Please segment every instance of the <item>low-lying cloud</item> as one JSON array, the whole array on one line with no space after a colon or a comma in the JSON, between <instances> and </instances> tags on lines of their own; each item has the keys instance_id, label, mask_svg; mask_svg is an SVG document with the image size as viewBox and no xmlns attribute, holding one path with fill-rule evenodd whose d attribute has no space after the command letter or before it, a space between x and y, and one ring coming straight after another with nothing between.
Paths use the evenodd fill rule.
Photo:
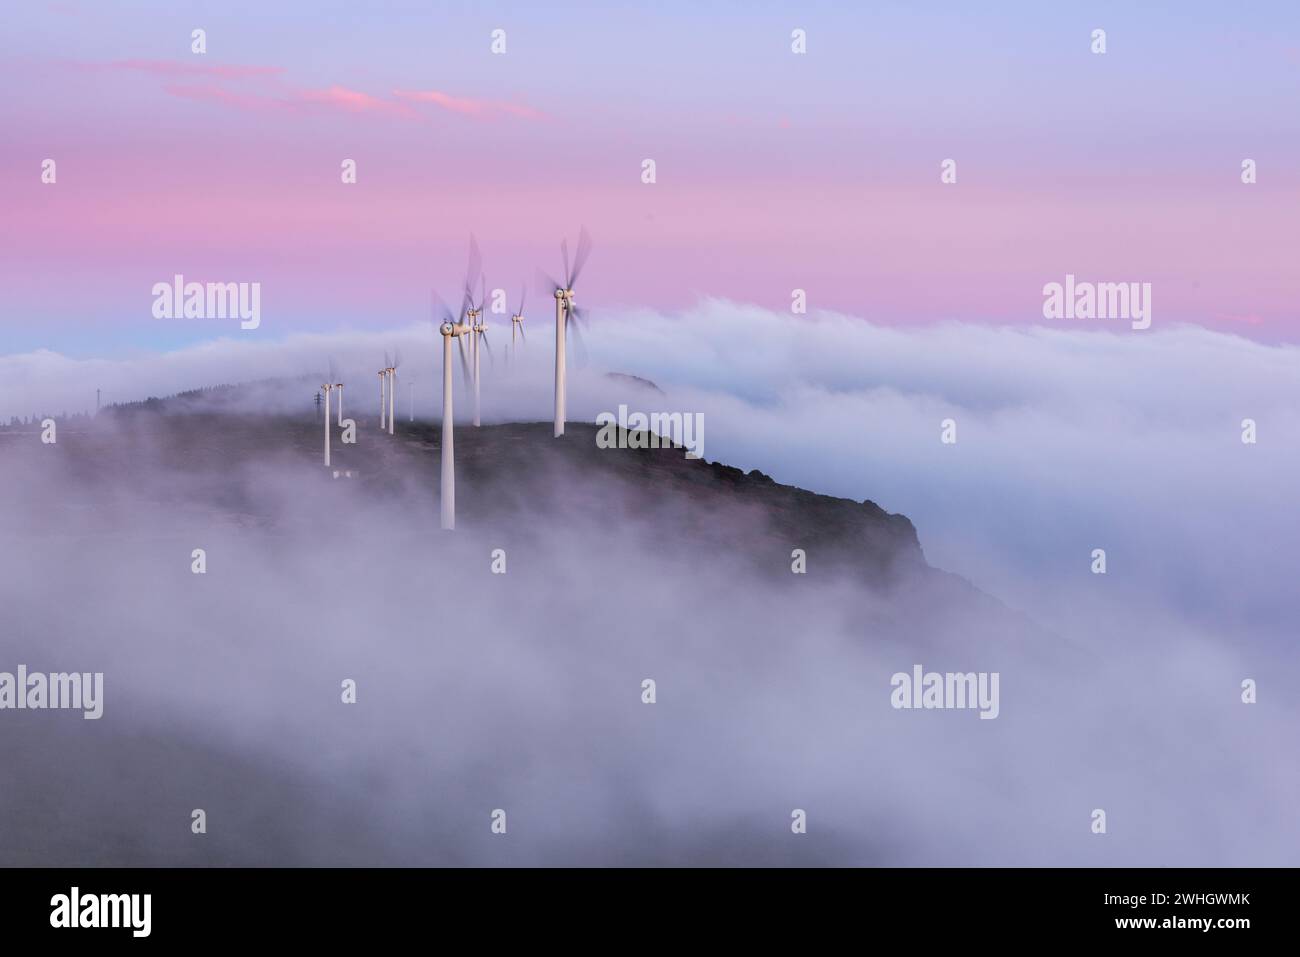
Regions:
<instances>
[{"instance_id":1,"label":"low-lying cloud","mask_svg":"<svg viewBox=\"0 0 1300 957\"><path fill-rule=\"evenodd\" d=\"M711 301L684 316L634 312L594 322L568 394L572 419L589 421L619 406L702 412L708 423L708 457L825 493L875 501L914 520L930 563L963 575L1037 621L1031 625L956 601L924 621L844 579L810 573L806 590L772 589L737 554L679 555L661 549L663 528L693 527L689 511L627 515L594 479L555 476L576 505L560 528L521 526L506 576L483 573L499 532L469 522L448 538L436 530L436 462L379 498L352 498L343 482L312 492L292 454L199 476L163 464L167 453L123 432L132 454L159 463L148 483L90 503L91 476L50 472L33 435L6 438L12 537L41 542L4 571L10 625L1 666L105 672L105 718L87 724L106 736L132 722L161 740L121 759L146 768L155 753L177 753L175 773L161 779L151 816L183 830L190 808L209 802L241 829L278 821L269 845L218 830L207 848L138 824L125 787L103 792L122 808L81 810L133 828L104 859L338 863L751 862L953 864L1261 864L1294 860L1300 776L1284 757L1300 723L1291 697L1296 511L1289 503L1297 479L1296 351L1189 328L1122 334L951 326L886 330L846 316L792 317ZM384 351L400 350L398 417L437 417L441 343L423 326L387 333L221 341L163 356L81 362L47 353L0 358L0 415L81 409L97 385L118 402L224 382L303 377L250 391L245 410L313 417L315 384L333 359L363 433L360 462L377 447L378 376ZM501 334L483 384L485 422L549 418L552 351L543 317L508 367ZM914 668L999 673L999 716L891 709L890 677ZM57 735L30 715L0 735L10 759L32 762L31 735ZM514 501L517 482L506 475L458 487L460 501ZM96 743L63 727L61 744L94 767ZM5 808L31 817L48 797L14 789ZM354 712L336 702L339 677L357 676L362 695ZM512 845L490 835L487 811L509 809ZM809 811L808 842L788 844L791 808ZM192 545L209 548L209 575L188 574ZM72 773L65 762L29 773L47 786ZM737 549L765 547L736 515ZM457 375L457 421L467 423L471 399ZM604 375L607 370L645 376L664 393ZM656 677L660 701L643 706L638 683ZM1108 835L1088 831L1093 809L1107 810ZM1107 575L1091 574L1093 548L1107 549ZM1244 678L1258 682L1258 704L1239 701ZM940 443L941 420L956 420L957 444ZM1241 443L1241 419L1255 419L1259 441ZM258 514L276 515L275 534L261 531Z\"/></svg>"},{"instance_id":2,"label":"low-lying cloud","mask_svg":"<svg viewBox=\"0 0 1300 957\"><path fill-rule=\"evenodd\" d=\"M1288 598L1300 512L1290 505L1300 470L1300 422L1293 413L1300 386L1300 351L1191 327L1120 333L949 324L919 328L879 327L847 316L791 317L748 306L710 300L684 315L632 311L599 320L586 337L591 360L583 366L570 356L569 417L590 422L626 401L631 408L705 413L711 458L826 494L873 499L914 519L932 563L957 571L1005 598L1053 605L1044 583L1088 580L1093 548L1107 549L1110 588L1161 595L1204 616L1280 630L1294 610ZM441 344L425 325L383 334L299 335L277 342L225 339L163 355L119 360L71 360L48 351L0 359L0 417L80 410L93 404L93 388L103 388L106 403L164 395L207 384L323 373L333 358L346 380L350 406L378 413L378 371L385 350L403 352L397 403L400 415L439 416ZM551 416L552 347L549 318L537 316L527 345L507 369L508 330L496 316L496 364L483 373L485 421L542 420ZM311 408L310 380L275 394L274 411ZM667 393L663 397L602 376L606 370L644 375ZM941 421L956 422L956 444L940 443ZM1242 443L1244 419L1256 422L1257 443ZM468 394L457 377L458 412L468 412Z\"/></svg>"}]
</instances>

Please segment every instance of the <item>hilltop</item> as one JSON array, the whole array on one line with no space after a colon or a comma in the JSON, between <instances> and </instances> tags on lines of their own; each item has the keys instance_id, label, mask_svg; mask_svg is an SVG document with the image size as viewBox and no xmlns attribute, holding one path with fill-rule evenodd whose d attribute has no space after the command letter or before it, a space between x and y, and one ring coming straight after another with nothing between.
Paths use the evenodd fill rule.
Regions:
<instances>
[{"instance_id":1,"label":"hilltop","mask_svg":"<svg viewBox=\"0 0 1300 957\"><path fill-rule=\"evenodd\" d=\"M581 507L583 491L593 484L627 516L659 515L664 539L682 545L743 550L758 566L789 575L793 549L801 549L816 562L859 571L866 582L884 586L905 573L927 569L915 528L906 516L890 513L871 500L852 501L777 483L764 473L686 457L681 447L599 449L594 424L570 422L563 437L553 438L551 422L456 426L459 528L507 528L527 515L531 521L560 520L570 508ZM132 477L133 469L157 468L187 475L183 498L229 508L272 528L277 520L251 489L231 480L247 465L265 458L300 469L303 481L330 479L337 469L355 493L380 502L407 484L426 488L433 503L438 495L441 429L437 422L399 420L394 436L380 432L377 421L358 417L356 445L341 446L337 428L332 433L332 470L322 464L323 429L319 411L299 416L259 415L238 411L237 393L224 388L109 408L87 427L66 432L58 450L90 496L107 487L103 478L115 474L114 486L150 490L147 473ZM610 534L616 534L619 515L610 513ZM674 525L673 514L690 517L689 524Z\"/></svg>"}]
</instances>

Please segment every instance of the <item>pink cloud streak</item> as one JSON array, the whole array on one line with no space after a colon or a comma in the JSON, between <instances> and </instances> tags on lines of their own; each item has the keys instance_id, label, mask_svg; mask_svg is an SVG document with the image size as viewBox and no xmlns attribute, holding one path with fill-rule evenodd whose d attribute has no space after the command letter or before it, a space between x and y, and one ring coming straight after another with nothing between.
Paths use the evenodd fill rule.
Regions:
<instances>
[{"instance_id":1,"label":"pink cloud streak","mask_svg":"<svg viewBox=\"0 0 1300 957\"><path fill-rule=\"evenodd\" d=\"M279 110L284 111L298 111L308 108L320 108L355 114L367 113L397 116L410 120L420 119L419 113L402 103L395 103L337 85L321 90L300 90L281 96L233 91L216 84L193 85L179 84L166 84L163 91L172 96L194 100L207 100L240 109L255 111Z\"/></svg>"},{"instance_id":2,"label":"pink cloud streak","mask_svg":"<svg viewBox=\"0 0 1300 957\"><path fill-rule=\"evenodd\" d=\"M240 109L259 111L274 110L296 110L306 107L317 107L355 114L379 114L414 120L424 116L411 104L430 104L457 115L481 119L508 116L532 120L547 119L545 113L527 106L506 101L452 95L438 90L394 90L389 98L374 95L335 84L323 89L287 89L279 83L262 92L234 91L221 84L226 80L280 78L286 70L278 66L189 63L173 60L130 59L96 64L78 63L80 69L138 72L174 81L189 78L211 78L211 83L166 82L162 88L168 95L193 100L205 100Z\"/></svg>"},{"instance_id":3,"label":"pink cloud streak","mask_svg":"<svg viewBox=\"0 0 1300 957\"><path fill-rule=\"evenodd\" d=\"M305 90L295 94L298 100L305 103L321 105L353 113L378 113L396 115L406 118L415 118L419 115L405 104L384 100L362 92L351 90L335 84L324 90Z\"/></svg>"},{"instance_id":4,"label":"pink cloud streak","mask_svg":"<svg viewBox=\"0 0 1300 957\"><path fill-rule=\"evenodd\" d=\"M503 101L496 101L453 96L436 90L420 91L396 90L392 94L399 99L412 102L431 103L452 112L467 116L488 117L494 114L505 114L530 119L545 119L546 114L528 107Z\"/></svg>"}]
</instances>

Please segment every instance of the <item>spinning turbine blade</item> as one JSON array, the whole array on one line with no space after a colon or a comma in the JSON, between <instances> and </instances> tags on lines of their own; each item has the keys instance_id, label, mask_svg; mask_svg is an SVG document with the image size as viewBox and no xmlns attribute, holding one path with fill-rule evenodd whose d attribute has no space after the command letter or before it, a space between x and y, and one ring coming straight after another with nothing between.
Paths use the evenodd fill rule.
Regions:
<instances>
[{"instance_id":1,"label":"spinning turbine blade","mask_svg":"<svg viewBox=\"0 0 1300 957\"><path fill-rule=\"evenodd\" d=\"M467 385L471 382L472 378L468 363L466 357L463 336L455 336L459 349L459 354L460 362L465 383Z\"/></svg>"},{"instance_id":2,"label":"spinning turbine blade","mask_svg":"<svg viewBox=\"0 0 1300 957\"><path fill-rule=\"evenodd\" d=\"M473 285L480 276L482 267L481 256L475 236L471 232L470 241L470 251L465 283L465 289L467 296L471 294Z\"/></svg>"},{"instance_id":3,"label":"spinning turbine blade","mask_svg":"<svg viewBox=\"0 0 1300 957\"><path fill-rule=\"evenodd\" d=\"M570 271L567 238L562 239L562 253L564 269L563 274L565 277L565 284L563 288L570 288L570 279L571 275Z\"/></svg>"},{"instance_id":4,"label":"spinning turbine blade","mask_svg":"<svg viewBox=\"0 0 1300 957\"><path fill-rule=\"evenodd\" d=\"M588 353L581 332L581 328L585 320L574 317L572 322L568 321L577 308L571 306L566 317L566 330L573 333L574 344L576 345L579 365L585 366L588 361Z\"/></svg>"},{"instance_id":5,"label":"spinning turbine blade","mask_svg":"<svg viewBox=\"0 0 1300 957\"><path fill-rule=\"evenodd\" d=\"M573 289L589 255L592 247L592 243L589 234L584 226L580 230L577 248L575 252L572 273L569 278L568 288Z\"/></svg>"},{"instance_id":6,"label":"spinning turbine blade","mask_svg":"<svg viewBox=\"0 0 1300 957\"><path fill-rule=\"evenodd\" d=\"M435 325L438 326L445 322L456 323L458 319L449 306L433 290L432 294L433 312ZM434 332L439 332L436 328Z\"/></svg>"},{"instance_id":7,"label":"spinning turbine blade","mask_svg":"<svg viewBox=\"0 0 1300 957\"><path fill-rule=\"evenodd\" d=\"M537 271L537 278L539 286L541 286L543 294L548 298L552 297L556 290L566 288L553 277L540 268Z\"/></svg>"}]
</instances>

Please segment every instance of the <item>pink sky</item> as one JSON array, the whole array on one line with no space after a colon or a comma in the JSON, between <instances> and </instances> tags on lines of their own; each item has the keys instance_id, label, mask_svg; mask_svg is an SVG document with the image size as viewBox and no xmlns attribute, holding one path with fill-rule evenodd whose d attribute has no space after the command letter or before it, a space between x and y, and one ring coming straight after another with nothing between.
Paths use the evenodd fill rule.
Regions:
<instances>
[{"instance_id":1,"label":"pink sky","mask_svg":"<svg viewBox=\"0 0 1300 957\"><path fill-rule=\"evenodd\" d=\"M979 102L923 101L913 83L855 88L831 54L794 58L778 35L772 49L727 51L736 62L703 85L692 57L675 77L664 51L648 74L641 49L576 88L572 63L545 72L546 53L521 25L508 56L493 58L487 47L458 54L473 69L415 67L358 44L344 62L307 60L302 47L258 59L189 54L187 34L160 44L112 35L59 56L53 33L10 56L2 78L18 96L1 109L8 142L0 161L6 228L0 235L0 273L8 314L25 316L59 343L62 330L128 328L136 344L149 324L149 287L178 272L196 280L261 281L269 332L386 324L421 317L430 285L454 299L470 230L481 239L489 283L514 291L540 267L559 272L557 242L585 222L597 242L581 295L590 305L681 307L706 294L787 309L794 288L807 289L811 309L832 308L890 324L958 319L1041 324L1042 284L1064 278L1151 282L1157 323L1196 322L1268 340L1298 338L1300 179L1294 124L1257 99L1233 112L1223 96L1194 122L1191 90L1161 89L1172 69L1199 83L1194 65L1170 58L1163 73L1125 57L1080 59L1030 87L968 72L966 84L985 87ZM1262 70L1300 78L1285 49L1260 38L1223 69ZM1259 183L1240 183L1241 158L1259 163ZM957 159L958 184L941 184L939 163ZM57 185L40 183L40 162L58 161ZM358 163L358 184L339 182L344 158ZM641 160L657 162L658 183L640 182ZM953 65L948 93L960 100L963 77ZM1008 61L970 68L1009 71ZM30 324L14 334L30 345Z\"/></svg>"}]
</instances>

